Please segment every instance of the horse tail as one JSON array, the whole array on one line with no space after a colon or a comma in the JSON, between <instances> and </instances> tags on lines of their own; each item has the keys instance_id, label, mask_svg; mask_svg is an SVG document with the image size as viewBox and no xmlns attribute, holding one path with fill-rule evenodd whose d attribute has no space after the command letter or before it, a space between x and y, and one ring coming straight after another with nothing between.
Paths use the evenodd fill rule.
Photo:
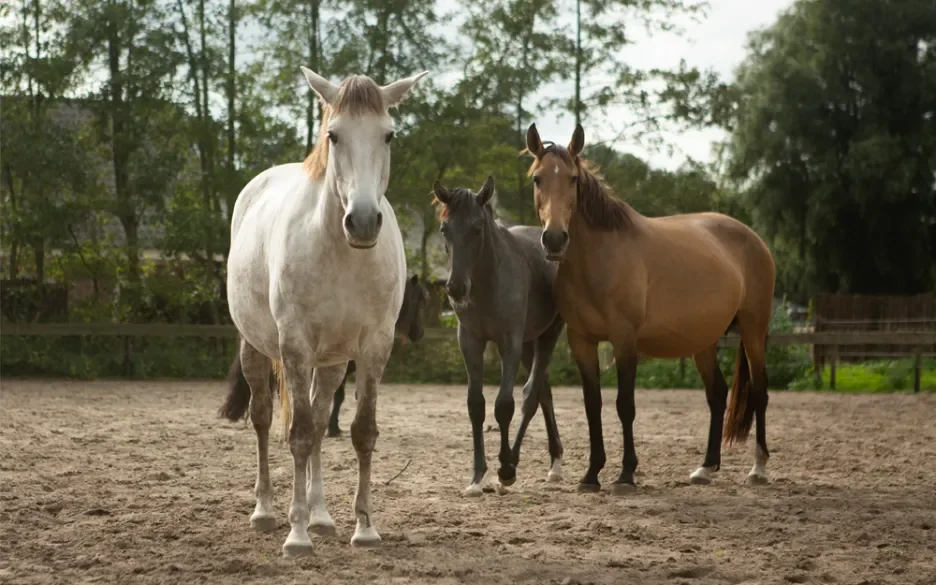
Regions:
<instances>
[{"instance_id":1,"label":"horse tail","mask_svg":"<svg viewBox=\"0 0 936 585\"><path fill-rule=\"evenodd\" d=\"M241 362L240 351L237 351L235 357L228 374L228 383L229 389L228 394L218 411L219 416L227 419L232 422L236 422L246 417L251 397L251 392L250 387L244 375Z\"/></svg>"},{"instance_id":2,"label":"horse tail","mask_svg":"<svg viewBox=\"0 0 936 585\"><path fill-rule=\"evenodd\" d=\"M272 365L272 371L278 391L278 396L280 404L280 409L282 429L281 437L284 442L288 441L289 429L291 424L292 412L292 407L290 394L283 375L282 362L278 360L273 360Z\"/></svg>"},{"instance_id":3,"label":"horse tail","mask_svg":"<svg viewBox=\"0 0 936 585\"><path fill-rule=\"evenodd\" d=\"M724 427L723 431L725 444L729 445L735 441L742 442L748 437L754 417L754 406L759 397L749 396L750 388L750 370L744 345L743 339L739 345L735 370L732 383L730 399L724 421ZM765 392L765 389L756 388L753 392Z\"/></svg>"}]
</instances>

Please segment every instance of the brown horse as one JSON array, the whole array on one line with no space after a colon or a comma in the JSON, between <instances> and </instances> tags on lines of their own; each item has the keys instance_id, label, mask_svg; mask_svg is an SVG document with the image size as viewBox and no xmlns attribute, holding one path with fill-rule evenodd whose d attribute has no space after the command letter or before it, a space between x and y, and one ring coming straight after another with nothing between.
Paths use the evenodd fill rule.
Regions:
<instances>
[{"instance_id":1,"label":"brown horse","mask_svg":"<svg viewBox=\"0 0 936 585\"><path fill-rule=\"evenodd\" d=\"M583 491L599 490L598 474L606 462L601 423L598 342L609 341L613 346L618 378L617 412L623 427L624 452L620 477L613 485L612 494L630 493L635 489L634 474L637 464L633 433L635 380L638 356L673 358L691 355L704 384L711 415L706 455L702 466L690 475L693 483L707 484L719 468L723 430L726 444L746 440L756 414L756 455L748 481L755 484L767 482L765 467L769 455L765 435L765 414L768 401L765 350L775 282L775 265L768 247L750 227L717 212L647 218L616 197L588 161L579 156L584 146L584 129L578 124L567 148L541 141L534 123L527 132L527 150L536 157L528 173L533 177L535 208L544 228L541 242L549 258L560 263L554 285L559 313L566 322L570 349L581 374L591 447L589 467L578 488ZM728 388L718 366L716 350L719 338L734 326L742 336L726 418Z\"/></svg>"}]
</instances>

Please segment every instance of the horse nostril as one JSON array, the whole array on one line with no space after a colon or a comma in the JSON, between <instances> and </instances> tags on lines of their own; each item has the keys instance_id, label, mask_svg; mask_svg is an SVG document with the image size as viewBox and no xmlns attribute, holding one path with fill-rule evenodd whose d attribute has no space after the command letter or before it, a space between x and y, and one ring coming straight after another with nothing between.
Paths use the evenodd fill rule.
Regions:
<instances>
[{"instance_id":1,"label":"horse nostril","mask_svg":"<svg viewBox=\"0 0 936 585\"><path fill-rule=\"evenodd\" d=\"M561 245L565 245L568 241L569 237L567 231L563 231L562 233L561 231Z\"/></svg>"},{"instance_id":2,"label":"horse nostril","mask_svg":"<svg viewBox=\"0 0 936 585\"><path fill-rule=\"evenodd\" d=\"M378 212L377 217L377 221L376 226L377 224L377 229L380 229L382 225L382 212Z\"/></svg>"},{"instance_id":3,"label":"horse nostril","mask_svg":"<svg viewBox=\"0 0 936 585\"><path fill-rule=\"evenodd\" d=\"M345 216L344 223L345 229L349 232L353 232L354 225L352 217L349 213Z\"/></svg>"}]
</instances>

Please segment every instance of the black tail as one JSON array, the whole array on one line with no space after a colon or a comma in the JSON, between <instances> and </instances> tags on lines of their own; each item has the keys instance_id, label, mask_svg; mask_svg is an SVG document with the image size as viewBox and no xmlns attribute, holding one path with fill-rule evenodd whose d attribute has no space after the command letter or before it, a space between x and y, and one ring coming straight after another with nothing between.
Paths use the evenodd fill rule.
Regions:
<instances>
[{"instance_id":1,"label":"black tail","mask_svg":"<svg viewBox=\"0 0 936 585\"><path fill-rule=\"evenodd\" d=\"M249 407L251 395L250 387L243 373L240 356L240 351L238 350L229 372L228 377L229 391L227 396L219 411L219 416L235 422L245 418Z\"/></svg>"}]
</instances>

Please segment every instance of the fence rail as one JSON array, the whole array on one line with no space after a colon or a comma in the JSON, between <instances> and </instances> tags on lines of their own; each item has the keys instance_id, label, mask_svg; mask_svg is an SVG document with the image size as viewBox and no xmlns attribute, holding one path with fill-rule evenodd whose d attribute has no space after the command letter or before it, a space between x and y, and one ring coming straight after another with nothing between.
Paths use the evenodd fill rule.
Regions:
<instances>
[{"instance_id":1,"label":"fence rail","mask_svg":"<svg viewBox=\"0 0 936 585\"><path fill-rule=\"evenodd\" d=\"M830 348L828 354L831 359L830 386L835 387L836 360L843 352L841 348L852 346L883 345L900 346L907 348L907 355L914 356L914 392L920 392L922 357L936 342L936 331L824 331L817 332L783 333L768 336L767 344L786 345L816 345ZM167 337L235 338L238 334L235 326L227 325L128 324L114 323L9 323L0 325L0 336L42 336L49 337L84 336L105 336L126 338ZM425 337L431 339L455 339L456 329L435 327L425 329ZM733 334L723 336L719 342L719 347L737 347L740 337Z\"/></svg>"}]
</instances>

